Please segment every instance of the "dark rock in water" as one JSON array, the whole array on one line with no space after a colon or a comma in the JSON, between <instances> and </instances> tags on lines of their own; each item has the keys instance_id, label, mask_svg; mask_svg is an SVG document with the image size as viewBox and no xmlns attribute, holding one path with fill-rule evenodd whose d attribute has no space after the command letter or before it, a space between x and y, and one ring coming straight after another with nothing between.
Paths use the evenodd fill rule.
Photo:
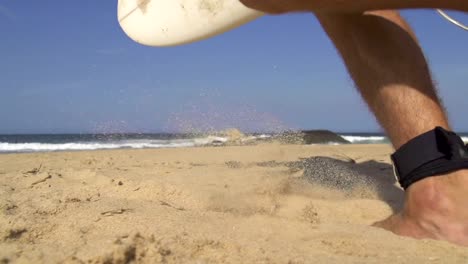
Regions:
<instances>
[{"instance_id":1,"label":"dark rock in water","mask_svg":"<svg viewBox=\"0 0 468 264\"><path fill-rule=\"evenodd\" d=\"M335 143L344 144L351 143L332 131L324 130L306 130L304 131L289 131L281 134L276 137L279 141L284 143L291 144L322 144Z\"/></svg>"},{"instance_id":2,"label":"dark rock in water","mask_svg":"<svg viewBox=\"0 0 468 264\"><path fill-rule=\"evenodd\" d=\"M302 131L304 144L314 144L333 143L338 143L342 144L351 143L335 133L327 130L305 130L307 131Z\"/></svg>"}]
</instances>

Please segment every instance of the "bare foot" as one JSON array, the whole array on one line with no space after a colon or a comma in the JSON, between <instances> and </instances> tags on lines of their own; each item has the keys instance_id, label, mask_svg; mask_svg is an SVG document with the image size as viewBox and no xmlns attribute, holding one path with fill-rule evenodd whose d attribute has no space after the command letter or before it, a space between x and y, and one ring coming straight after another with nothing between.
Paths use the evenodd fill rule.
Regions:
<instances>
[{"instance_id":1,"label":"bare foot","mask_svg":"<svg viewBox=\"0 0 468 264\"><path fill-rule=\"evenodd\" d=\"M400 213L394 215L383 221L375 223L374 226L380 227L388 230L398 235L413 237L419 239L427 238L431 239L444 240L456 244L464 246L468 246L468 170L463 170L440 176L427 178L415 183L407 189L404 208Z\"/></svg>"}]
</instances>

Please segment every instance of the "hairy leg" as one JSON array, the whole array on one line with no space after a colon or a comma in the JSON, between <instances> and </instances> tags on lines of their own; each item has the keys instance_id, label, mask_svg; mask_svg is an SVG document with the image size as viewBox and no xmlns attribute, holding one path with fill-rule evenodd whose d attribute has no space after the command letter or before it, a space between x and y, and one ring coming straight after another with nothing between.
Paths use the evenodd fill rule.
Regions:
<instances>
[{"instance_id":1,"label":"hairy leg","mask_svg":"<svg viewBox=\"0 0 468 264\"><path fill-rule=\"evenodd\" d=\"M239 0L248 7L260 10L269 13L282 13L300 11L327 12L361 12L371 10L398 9L417 8L432 8L449 9L461 11L468 11L468 1L462 0L287 0Z\"/></svg>"},{"instance_id":2,"label":"hairy leg","mask_svg":"<svg viewBox=\"0 0 468 264\"><path fill-rule=\"evenodd\" d=\"M415 137L438 126L449 128L448 122L436 93L425 58L411 29L395 10L350 14L329 14L319 13L317 17L340 53L352 77L368 105L389 136L395 149ZM460 171L441 177L430 177L413 184L406 192L405 205L403 211L378 224L380 226L399 234L420 238L429 238L447 240L462 245L468 246L468 208L466 204L468 197L468 171Z\"/></svg>"},{"instance_id":3,"label":"hairy leg","mask_svg":"<svg viewBox=\"0 0 468 264\"><path fill-rule=\"evenodd\" d=\"M389 136L396 149L414 137L439 126L449 129L447 120L437 97L424 56L410 28L396 11L377 11L365 14L338 14L334 15L324 14L318 15L319 20L339 51L344 60L349 72L370 108Z\"/></svg>"}]
</instances>

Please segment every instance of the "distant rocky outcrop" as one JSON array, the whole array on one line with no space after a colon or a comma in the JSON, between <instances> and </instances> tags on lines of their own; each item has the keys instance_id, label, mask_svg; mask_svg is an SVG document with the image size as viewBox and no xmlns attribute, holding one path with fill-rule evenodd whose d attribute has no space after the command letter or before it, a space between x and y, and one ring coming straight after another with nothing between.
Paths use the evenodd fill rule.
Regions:
<instances>
[{"instance_id":1,"label":"distant rocky outcrop","mask_svg":"<svg viewBox=\"0 0 468 264\"><path fill-rule=\"evenodd\" d=\"M279 141L284 143L291 144L325 144L332 143L347 144L351 143L332 131L324 130L303 130L305 131L289 132L285 132L278 136Z\"/></svg>"},{"instance_id":2,"label":"distant rocky outcrop","mask_svg":"<svg viewBox=\"0 0 468 264\"><path fill-rule=\"evenodd\" d=\"M308 130L300 132L304 135L303 136L304 144L314 144L333 143L338 143L342 144L351 143L332 131L324 130Z\"/></svg>"}]
</instances>

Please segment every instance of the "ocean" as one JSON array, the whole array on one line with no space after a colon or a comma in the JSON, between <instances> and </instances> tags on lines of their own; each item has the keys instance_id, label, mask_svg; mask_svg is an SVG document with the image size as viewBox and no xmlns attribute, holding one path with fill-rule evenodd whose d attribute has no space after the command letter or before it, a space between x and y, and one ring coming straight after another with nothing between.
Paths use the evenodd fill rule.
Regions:
<instances>
[{"instance_id":1,"label":"ocean","mask_svg":"<svg viewBox=\"0 0 468 264\"><path fill-rule=\"evenodd\" d=\"M110 149L136 149L159 148L197 147L206 146L221 146L233 141L229 136L222 136L214 134L183 134L157 133L155 134L46 134L24 135L0 135L0 153L46 152L61 151L99 150ZM388 138L382 134L376 133L338 133L337 135L352 144L385 144L389 143ZM236 144L254 144L262 141L266 141L281 137L281 134L265 133L257 133L253 134L248 134L236 139ZM324 141L317 144L344 144L333 141ZM461 135L464 141L468 143L468 133L462 133Z\"/></svg>"}]
</instances>

